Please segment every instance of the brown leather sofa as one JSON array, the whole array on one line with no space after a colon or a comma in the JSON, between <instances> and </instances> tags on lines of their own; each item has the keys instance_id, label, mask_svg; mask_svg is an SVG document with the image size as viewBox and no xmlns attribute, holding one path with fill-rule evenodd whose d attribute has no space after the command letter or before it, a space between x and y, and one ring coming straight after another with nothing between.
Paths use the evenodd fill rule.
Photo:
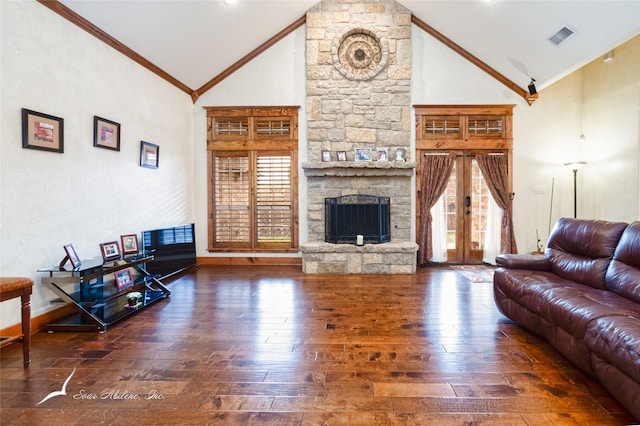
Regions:
<instances>
[{"instance_id":1,"label":"brown leather sofa","mask_svg":"<svg viewBox=\"0 0 640 426\"><path fill-rule=\"evenodd\" d=\"M495 259L499 267L494 274L494 299L502 313L522 326L543 337L555 348L578 367L601 382L608 390L636 419L640 421L640 222L627 223L561 218L555 226L549 238L544 255L500 255Z\"/></svg>"}]
</instances>

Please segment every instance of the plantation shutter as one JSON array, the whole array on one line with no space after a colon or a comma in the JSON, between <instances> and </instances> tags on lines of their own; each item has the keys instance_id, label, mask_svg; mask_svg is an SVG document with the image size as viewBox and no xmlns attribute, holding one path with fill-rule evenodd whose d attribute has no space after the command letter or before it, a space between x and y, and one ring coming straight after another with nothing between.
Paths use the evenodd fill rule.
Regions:
<instances>
[{"instance_id":1,"label":"plantation shutter","mask_svg":"<svg viewBox=\"0 0 640 426\"><path fill-rule=\"evenodd\" d=\"M460 138L462 133L461 126L461 121L460 117L454 116L430 116L424 118L423 123L424 123L423 132L423 138L427 139L430 138Z\"/></svg>"},{"instance_id":2,"label":"plantation shutter","mask_svg":"<svg viewBox=\"0 0 640 426\"><path fill-rule=\"evenodd\" d=\"M250 241L250 201L249 197L250 179L248 153L216 153L215 160L215 175L214 179L215 201L215 244L222 246L229 244L237 247L241 243L245 243L248 248Z\"/></svg>"},{"instance_id":3,"label":"plantation shutter","mask_svg":"<svg viewBox=\"0 0 640 426\"><path fill-rule=\"evenodd\" d=\"M291 155L284 153L265 153L259 152L257 158L256 201L257 223L257 236L258 244L262 246L276 244L283 244L290 245L292 237L292 201L293 197L291 179Z\"/></svg>"},{"instance_id":4,"label":"plantation shutter","mask_svg":"<svg viewBox=\"0 0 640 426\"><path fill-rule=\"evenodd\" d=\"M207 111L208 217L208 250L212 252L296 252L298 247L297 176L297 121L298 107L204 107Z\"/></svg>"},{"instance_id":5,"label":"plantation shutter","mask_svg":"<svg viewBox=\"0 0 640 426\"><path fill-rule=\"evenodd\" d=\"M481 138L501 138L504 134L504 119L500 116L469 116L467 122L467 132L470 138L476 137Z\"/></svg>"}]
</instances>

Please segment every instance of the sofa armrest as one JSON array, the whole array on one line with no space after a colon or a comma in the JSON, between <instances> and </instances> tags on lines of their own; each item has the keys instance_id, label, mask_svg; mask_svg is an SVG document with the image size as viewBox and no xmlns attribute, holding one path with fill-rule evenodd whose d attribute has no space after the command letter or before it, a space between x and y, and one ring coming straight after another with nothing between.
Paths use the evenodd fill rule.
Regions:
<instances>
[{"instance_id":1,"label":"sofa armrest","mask_svg":"<svg viewBox=\"0 0 640 426\"><path fill-rule=\"evenodd\" d=\"M550 263L548 259L545 255L517 254L501 254L496 257L496 262L498 266L510 269L525 269L543 271L550 271Z\"/></svg>"}]
</instances>

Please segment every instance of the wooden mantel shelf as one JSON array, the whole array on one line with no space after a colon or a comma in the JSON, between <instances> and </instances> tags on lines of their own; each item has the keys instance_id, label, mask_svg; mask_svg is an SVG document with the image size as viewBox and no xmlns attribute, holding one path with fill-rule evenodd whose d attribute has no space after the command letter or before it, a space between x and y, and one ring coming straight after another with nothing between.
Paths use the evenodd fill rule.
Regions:
<instances>
[{"instance_id":1,"label":"wooden mantel shelf","mask_svg":"<svg viewBox=\"0 0 640 426\"><path fill-rule=\"evenodd\" d=\"M311 177L333 176L340 177L363 176L401 176L412 177L416 166L415 162L368 161L332 161L330 162L308 162L302 163L302 167L306 176Z\"/></svg>"}]
</instances>

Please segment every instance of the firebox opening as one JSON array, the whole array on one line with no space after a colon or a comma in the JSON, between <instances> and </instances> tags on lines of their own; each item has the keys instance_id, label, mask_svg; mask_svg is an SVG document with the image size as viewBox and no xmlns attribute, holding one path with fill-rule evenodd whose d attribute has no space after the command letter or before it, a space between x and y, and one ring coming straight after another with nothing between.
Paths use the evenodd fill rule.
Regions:
<instances>
[{"instance_id":1,"label":"firebox opening","mask_svg":"<svg viewBox=\"0 0 640 426\"><path fill-rule=\"evenodd\" d=\"M367 195L355 194L332 198L325 198L325 242L340 244L355 244L357 235L363 235L364 243L382 243L390 241L390 198Z\"/></svg>"}]
</instances>

